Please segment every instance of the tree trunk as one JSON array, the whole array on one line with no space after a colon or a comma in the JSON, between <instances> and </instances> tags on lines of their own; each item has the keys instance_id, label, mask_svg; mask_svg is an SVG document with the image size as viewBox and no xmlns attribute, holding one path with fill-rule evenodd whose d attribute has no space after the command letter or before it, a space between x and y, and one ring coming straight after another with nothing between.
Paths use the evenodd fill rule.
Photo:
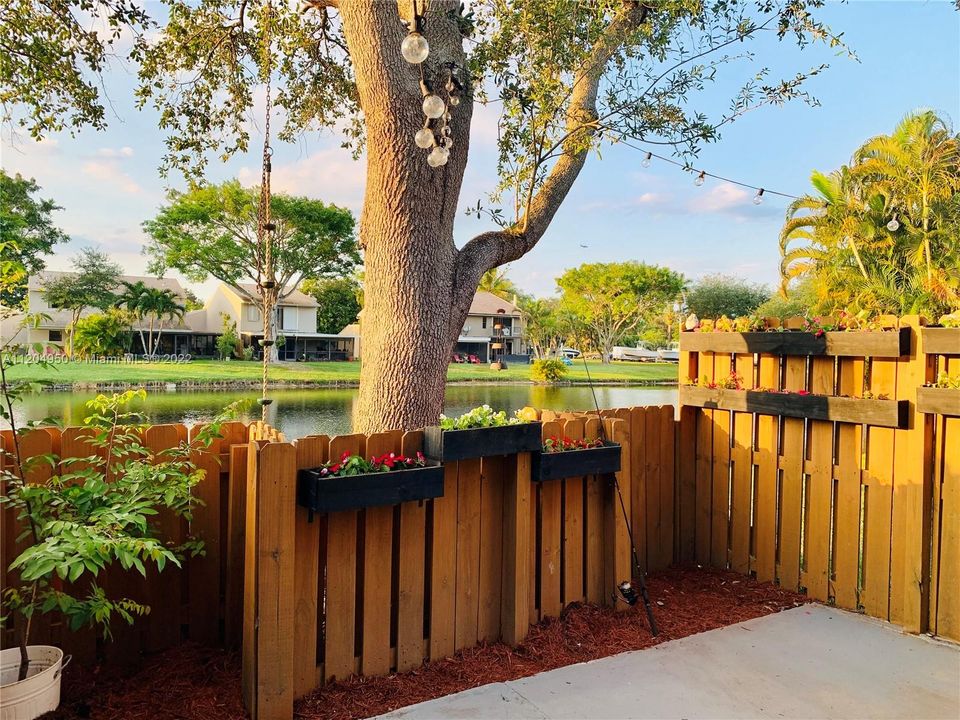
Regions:
<instances>
[{"instance_id":1,"label":"tree trunk","mask_svg":"<svg viewBox=\"0 0 960 720\"><path fill-rule=\"evenodd\" d=\"M402 59L399 48L405 33L395 3L342 2L341 11L367 127L368 174L359 234L365 269L365 305L362 316L363 356L360 391L354 414L354 430L364 432L416 428L435 423L442 409L447 365L477 284L455 286L456 249L453 240L453 224L467 155L472 102L465 92L458 106L450 108L453 144L447 165L432 169L426 162L428 152L415 146L413 137L424 121L418 69ZM465 64L461 36L454 20L446 13L457 8L457 2L433 2L426 21L431 53L423 68L428 86L446 101L446 75L440 63L455 62L461 69Z\"/></svg>"}]
</instances>

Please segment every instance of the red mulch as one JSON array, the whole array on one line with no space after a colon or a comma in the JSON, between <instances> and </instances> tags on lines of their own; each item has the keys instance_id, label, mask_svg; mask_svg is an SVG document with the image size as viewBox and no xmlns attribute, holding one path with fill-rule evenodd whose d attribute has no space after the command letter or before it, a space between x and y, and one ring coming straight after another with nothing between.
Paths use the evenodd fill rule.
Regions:
<instances>
[{"instance_id":1,"label":"red mulch","mask_svg":"<svg viewBox=\"0 0 960 720\"><path fill-rule=\"evenodd\" d=\"M296 718L346 720L366 717L488 683L522 678L546 670L642 648L784 610L807 602L807 598L769 584L762 584L738 574L704 569L680 568L650 575L648 585L661 635L652 639L641 604L626 612L586 605L570 605L560 618L550 619L532 628L525 643L516 649L500 644L478 646L403 674L372 678L355 678L323 687L295 705ZM65 674L62 708L51 717L100 719L151 718L158 720L228 720L245 717L240 696L240 663L237 654L187 645L156 655L134 674L120 678L114 670L100 670L84 678L72 670Z\"/></svg>"}]
</instances>

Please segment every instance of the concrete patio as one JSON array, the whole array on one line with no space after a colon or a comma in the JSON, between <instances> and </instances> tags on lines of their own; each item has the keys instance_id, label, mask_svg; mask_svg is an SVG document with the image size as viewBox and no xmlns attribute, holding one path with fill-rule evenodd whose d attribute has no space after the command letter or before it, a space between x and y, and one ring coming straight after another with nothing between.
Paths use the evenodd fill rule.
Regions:
<instances>
[{"instance_id":1,"label":"concrete patio","mask_svg":"<svg viewBox=\"0 0 960 720\"><path fill-rule=\"evenodd\" d=\"M408 720L474 718L520 719L599 718L857 718L960 719L960 646L904 634L894 627L862 616L818 605L810 605L663 644L656 647L550 671L520 680L488 685L398 710L382 717Z\"/></svg>"}]
</instances>

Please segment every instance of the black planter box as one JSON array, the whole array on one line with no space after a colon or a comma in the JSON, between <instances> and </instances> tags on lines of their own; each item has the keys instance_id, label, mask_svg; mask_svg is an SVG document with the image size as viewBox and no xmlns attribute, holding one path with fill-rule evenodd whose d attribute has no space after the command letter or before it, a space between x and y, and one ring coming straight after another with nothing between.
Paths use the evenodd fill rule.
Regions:
<instances>
[{"instance_id":1,"label":"black planter box","mask_svg":"<svg viewBox=\"0 0 960 720\"><path fill-rule=\"evenodd\" d=\"M321 477L319 468L298 470L297 495L298 504L314 512L322 513L346 510L355 510L370 507L391 506L403 502L424 500L442 496L444 492L444 470L442 466L433 464L425 467L341 477Z\"/></svg>"},{"instance_id":2,"label":"black planter box","mask_svg":"<svg viewBox=\"0 0 960 720\"><path fill-rule=\"evenodd\" d=\"M442 430L437 425L424 429L424 455L433 460L448 462L487 456L510 455L525 452L535 452L541 449L542 424L537 421L506 426L460 430Z\"/></svg>"},{"instance_id":3,"label":"black planter box","mask_svg":"<svg viewBox=\"0 0 960 720\"><path fill-rule=\"evenodd\" d=\"M621 468L621 447L618 443L605 442L602 447L556 452L541 452L534 455L532 465L532 481L543 481L591 475L600 475L618 472Z\"/></svg>"}]
</instances>

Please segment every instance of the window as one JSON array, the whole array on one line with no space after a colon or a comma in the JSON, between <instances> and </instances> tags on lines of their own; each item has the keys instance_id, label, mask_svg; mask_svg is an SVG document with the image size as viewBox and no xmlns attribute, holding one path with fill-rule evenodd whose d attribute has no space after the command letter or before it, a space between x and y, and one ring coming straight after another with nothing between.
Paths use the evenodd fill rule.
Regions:
<instances>
[{"instance_id":1,"label":"window","mask_svg":"<svg viewBox=\"0 0 960 720\"><path fill-rule=\"evenodd\" d=\"M250 303L247 307L247 321L255 322L261 319L260 314L258 307Z\"/></svg>"},{"instance_id":2,"label":"window","mask_svg":"<svg viewBox=\"0 0 960 720\"><path fill-rule=\"evenodd\" d=\"M280 327L284 330L295 330L298 328L297 309L296 307L281 306L280 309Z\"/></svg>"},{"instance_id":3,"label":"window","mask_svg":"<svg viewBox=\"0 0 960 720\"><path fill-rule=\"evenodd\" d=\"M62 342L62 330L50 330L48 333L48 342Z\"/></svg>"},{"instance_id":4,"label":"window","mask_svg":"<svg viewBox=\"0 0 960 720\"><path fill-rule=\"evenodd\" d=\"M488 319L485 315L482 319L482 329L486 329L488 325Z\"/></svg>"}]
</instances>

